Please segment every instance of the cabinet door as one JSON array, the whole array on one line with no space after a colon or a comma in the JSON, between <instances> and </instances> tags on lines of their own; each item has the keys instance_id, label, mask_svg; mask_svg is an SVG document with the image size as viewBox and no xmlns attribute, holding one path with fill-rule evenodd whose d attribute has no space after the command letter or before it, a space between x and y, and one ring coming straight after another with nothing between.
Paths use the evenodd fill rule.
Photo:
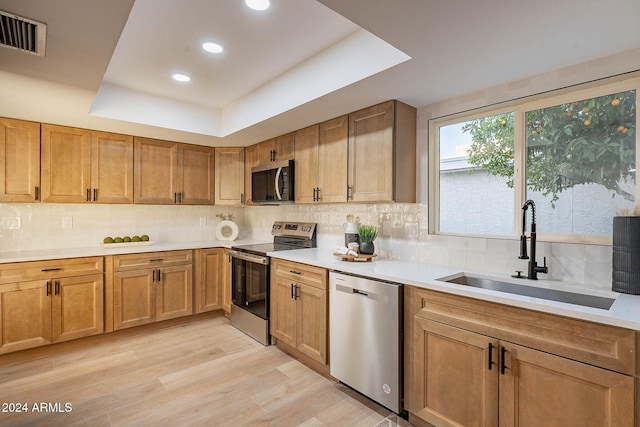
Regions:
<instances>
[{"instance_id":1,"label":"cabinet door","mask_svg":"<svg viewBox=\"0 0 640 427\"><path fill-rule=\"evenodd\" d=\"M38 280L0 286L0 353L6 353L49 344L52 342L51 329L51 283L44 280Z\"/></svg>"},{"instance_id":2,"label":"cabinet door","mask_svg":"<svg viewBox=\"0 0 640 427\"><path fill-rule=\"evenodd\" d=\"M295 157L296 161L295 168L295 199L296 203L314 203L318 184L318 149L319 125L314 125L295 132Z\"/></svg>"},{"instance_id":3,"label":"cabinet door","mask_svg":"<svg viewBox=\"0 0 640 427\"><path fill-rule=\"evenodd\" d=\"M91 198L93 202L113 204L122 203L133 203L134 176L133 171L134 166L133 159L133 136L99 132L91 132L91 181L92 191Z\"/></svg>"},{"instance_id":4,"label":"cabinet door","mask_svg":"<svg viewBox=\"0 0 640 427\"><path fill-rule=\"evenodd\" d=\"M215 249L203 249L198 251L199 255L197 259L196 271L195 304L195 312L199 313L216 310L222 308L222 296L224 283L225 261L224 249L217 248Z\"/></svg>"},{"instance_id":5,"label":"cabinet door","mask_svg":"<svg viewBox=\"0 0 640 427\"><path fill-rule=\"evenodd\" d=\"M258 150L257 145L253 145L245 148L245 201L247 205L254 205L252 198L252 174L252 168L258 165L258 161L257 152Z\"/></svg>"},{"instance_id":6,"label":"cabinet door","mask_svg":"<svg viewBox=\"0 0 640 427\"><path fill-rule=\"evenodd\" d=\"M232 300L231 293L232 277L231 258L229 249L224 249L224 257L222 261L223 269L222 276L223 274L222 287L222 308L226 313L230 313L231 309L231 304Z\"/></svg>"},{"instance_id":7,"label":"cabinet door","mask_svg":"<svg viewBox=\"0 0 640 427\"><path fill-rule=\"evenodd\" d=\"M53 342L59 342L102 333L104 329L103 324L103 275L82 276L58 279L53 280L52 323Z\"/></svg>"},{"instance_id":8,"label":"cabinet door","mask_svg":"<svg viewBox=\"0 0 640 427\"><path fill-rule=\"evenodd\" d=\"M526 426L539 425L563 427L602 426L634 426L634 378L629 376L528 348L507 343L502 343L506 350L506 367L505 374L500 376L500 426Z\"/></svg>"},{"instance_id":9,"label":"cabinet door","mask_svg":"<svg viewBox=\"0 0 640 427\"><path fill-rule=\"evenodd\" d=\"M244 203L244 147L223 147L215 149L215 205L240 205Z\"/></svg>"},{"instance_id":10,"label":"cabinet door","mask_svg":"<svg viewBox=\"0 0 640 427\"><path fill-rule=\"evenodd\" d=\"M156 282L156 321L160 321L193 314L192 303L192 264L169 267L164 267L157 269Z\"/></svg>"},{"instance_id":11,"label":"cabinet door","mask_svg":"<svg viewBox=\"0 0 640 427\"><path fill-rule=\"evenodd\" d=\"M294 283L290 280L279 276L274 276L275 280L271 283L270 331L273 336L284 343L296 348L296 327L297 317L296 313L297 303L293 296L293 287Z\"/></svg>"},{"instance_id":12,"label":"cabinet door","mask_svg":"<svg viewBox=\"0 0 640 427\"><path fill-rule=\"evenodd\" d=\"M0 202L33 202L38 199L40 190L40 123L0 118Z\"/></svg>"},{"instance_id":13,"label":"cabinet door","mask_svg":"<svg viewBox=\"0 0 640 427\"><path fill-rule=\"evenodd\" d=\"M498 426L498 341L485 336L424 319L415 316L414 326L414 409L417 416L434 425L443 426ZM489 370L489 356L494 362ZM492 351L488 350L491 343Z\"/></svg>"},{"instance_id":14,"label":"cabinet door","mask_svg":"<svg viewBox=\"0 0 640 427\"><path fill-rule=\"evenodd\" d=\"M297 330L297 349L309 356L313 359L323 364L327 364L327 321L328 315L327 292L313 287L298 283L296 291L297 304L298 304L296 316Z\"/></svg>"},{"instance_id":15,"label":"cabinet door","mask_svg":"<svg viewBox=\"0 0 640 427\"><path fill-rule=\"evenodd\" d=\"M118 272L114 273L113 286L113 316L114 330L122 329L141 325L154 322L156 318L156 292L155 269L145 269L143 270L138 270Z\"/></svg>"},{"instance_id":16,"label":"cabinet door","mask_svg":"<svg viewBox=\"0 0 640 427\"><path fill-rule=\"evenodd\" d=\"M214 201L214 148L192 145L180 144L178 156L179 162L178 190L180 194L179 200L181 204L202 205L212 205Z\"/></svg>"},{"instance_id":17,"label":"cabinet door","mask_svg":"<svg viewBox=\"0 0 640 427\"><path fill-rule=\"evenodd\" d=\"M41 129L41 174L42 192L41 201L46 202L73 203L83 203L89 201L91 188L91 134L89 130L42 124Z\"/></svg>"},{"instance_id":18,"label":"cabinet door","mask_svg":"<svg viewBox=\"0 0 640 427\"><path fill-rule=\"evenodd\" d=\"M349 201L360 202L393 201L394 155L394 103L392 101L362 110L349 115L349 149L348 169Z\"/></svg>"},{"instance_id":19,"label":"cabinet door","mask_svg":"<svg viewBox=\"0 0 640 427\"><path fill-rule=\"evenodd\" d=\"M348 116L344 116L319 124L319 131L318 158L318 193L319 201L328 203L343 202L347 200L348 151ZM369 166L370 169L377 169L377 167L373 167Z\"/></svg>"},{"instance_id":20,"label":"cabinet door","mask_svg":"<svg viewBox=\"0 0 640 427\"><path fill-rule=\"evenodd\" d=\"M257 146L257 156L259 165L267 164L272 162L288 160L294 158L294 150L295 144L294 133L289 133L259 143Z\"/></svg>"},{"instance_id":21,"label":"cabinet door","mask_svg":"<svg viewBox=\"0 0 640 427\"><path fill-rule=\"evenodd\" d=\"M134 142L134 203L149 204L173 204L177 202L176 182L177 178L177 158L178 144L173 142L135 137Z\"/></svg>"}]
</instances>

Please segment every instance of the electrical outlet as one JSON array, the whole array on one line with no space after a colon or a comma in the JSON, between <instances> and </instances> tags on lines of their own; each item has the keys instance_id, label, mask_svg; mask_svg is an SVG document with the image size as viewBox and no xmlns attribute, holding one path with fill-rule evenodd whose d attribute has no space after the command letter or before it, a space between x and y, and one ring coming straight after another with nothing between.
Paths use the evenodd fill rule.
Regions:
<instances>
[{"instance_id":1,"label":"electrical outlet","mask_svg":"<svg viewBox=\"0 0 640 427\"><path fill-rule=\"evenodd\" d=\"M206 227L207 221L206 217L200 217L200 227Z\"/></svg>"},{"instance_id":2,"label":"electrical outlet","mask_svg":"<svg viewBox=\"0 0 640 427\"><path fill-rule=\"evenodd\" d=\"M66 216L62 217L62 228L65 229L69 229L73 227L73 218L70 216Z\"/></svg>"},{"instance_id":3,"label":"electrical outlet","mask_svg":"<svg viewBox=\"0 0 640 427\"><path fill-rule=\"evenodd\" d=\"M21 219L20 215L15 217L4 217L2 221L3 228L6 229L20 229L21 227Z\"/></svg>"}]
</instances>

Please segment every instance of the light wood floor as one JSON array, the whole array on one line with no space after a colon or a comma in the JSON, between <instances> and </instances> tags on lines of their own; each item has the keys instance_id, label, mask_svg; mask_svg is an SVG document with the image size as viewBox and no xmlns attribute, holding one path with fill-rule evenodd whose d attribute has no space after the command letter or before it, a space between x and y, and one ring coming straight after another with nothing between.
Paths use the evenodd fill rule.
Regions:
<instances>
[{"instance_id":1,"label":"light wood floor","mask_svg":"<svg viewBox=\"0 0 640 427\"><path fill-rule=\"evenodd\" d=\"M16 356L10 354L0 358L0 410L15 410L8 405L12 403L27 404L28 413L0 412L0 426L279 426L395 426L394 420L405 426L409 424L342 385L322 376L278 350L275 346L265 347L231 326L225 317L213 317L195 322L134 335L113 335L108 338L55 345L50 351L41 350ZM65 411L65 403L71 404L71 412L33 412L33 406L42 402L60 411Z\"/></svg>"}]
</instances>

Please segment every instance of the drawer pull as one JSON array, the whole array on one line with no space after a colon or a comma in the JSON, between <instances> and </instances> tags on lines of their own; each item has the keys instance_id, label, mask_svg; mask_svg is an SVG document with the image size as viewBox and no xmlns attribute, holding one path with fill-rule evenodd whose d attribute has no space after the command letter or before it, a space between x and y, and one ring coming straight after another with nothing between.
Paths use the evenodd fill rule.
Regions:
<instances>
[{"instance_id":1,"label":"drawer pull","mask_svg":"<svg viewBox=\"0 0 640 427\"><path fill-rule=\"evenodd\" d=\"M163 261L163 258L158 258L156 259L151 259L148 261L153 262L158 262Z\"/></svg>"},{"instance_id":2,"label":"drawer pull","mask_svg":"<svg viewBox=\"0 0 640 427\"><path fill-rule=\"evenodd\" d=\"M40 270L43 272L56 271L60 271L63 269L58 267L59 268L52 268L44 269Z\"/></svg>"},{"instance_id":3,"label":"drawer pull","mask_svg":"<svg viewBox=\"0 0 640 427\"><path fill-rule=\"evenodd\" d=\"M488 370L492 370L493 360L493 343L490 342L488 345Z\"/></svg>"},{"instance_id":4,"label":"drawer pull","mask_svg":"<svg viewBox=\"0 0 640 427\"><path fill-rule=\"evenodd\" d=\"M301 272L293 270L289 270L290 273L298 275L302 274Z\"/></svg>"}]
</instances>

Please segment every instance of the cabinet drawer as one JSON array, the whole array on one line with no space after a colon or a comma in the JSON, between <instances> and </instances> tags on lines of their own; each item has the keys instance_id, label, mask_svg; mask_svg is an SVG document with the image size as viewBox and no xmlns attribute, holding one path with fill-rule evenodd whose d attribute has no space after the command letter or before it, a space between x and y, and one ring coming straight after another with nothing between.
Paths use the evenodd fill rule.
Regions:
<instances>
[{"instance_id":1,"label":"cabinet drawer","mask_svg":"<svg viewBox=\"0 0 640 427\"><path fill-rule=\"evenodd\" d=\"M87 257L85 258L77 258L54 260L0 264L0 284L24 281L46 279L54 277L59 278L103 273L103 257Z\"/></svg>"},{"instance_id":2,"label":"cabinet drawer","mask_svg":"<svg viewBox=\"0 0 640 427\"><path fill-rule=\"evenodd\" d=\"M165 266L187 264L192 262L192 250L181 250L179 251L172 251L154 252L133 254L117 255L113 257L113 265L114 271L122 271L140 269Z\"/></svg>"},{"instance_id":3,"label":"cabinet drawer","mask_svg":"<svg viewBox=\"0 0 640 427\"><path fill-rule=\"evenodd\" d=\"M417 289L415 293L414 307L417 317L428 319L543 351L627 374L634 375L636 371L635 361L636 353L636 332L632 330L530 310L427 290Z\"/></svg>"},{"instance_id":4,"label":"cabinet drawer","mask_svg":"<svg viewBox=\"0 0 640 427\"><path fill-rule=\"evenodd\" d=\"M327 271L323 268L303 264L280 260L272 260L272 274L281 277L306 284L313 287L324 290L328 289L327 276Z\"/></svg>"}]
</instances>

